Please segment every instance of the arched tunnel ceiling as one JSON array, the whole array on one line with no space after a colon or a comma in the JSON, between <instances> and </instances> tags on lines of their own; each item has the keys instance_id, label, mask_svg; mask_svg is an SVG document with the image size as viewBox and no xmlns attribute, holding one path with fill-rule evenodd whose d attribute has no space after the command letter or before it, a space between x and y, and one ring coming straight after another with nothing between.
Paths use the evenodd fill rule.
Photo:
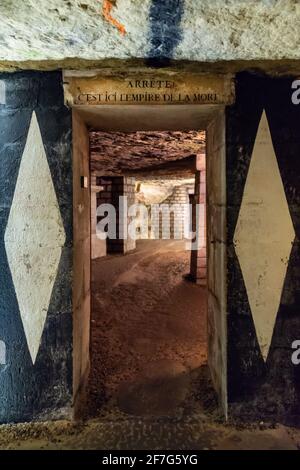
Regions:
<instances>
[{"instance_id":1,"label":"arched tunnel ceiling","mask_svg":"<svg viewBox=\"0 0 300 470\"><path fill-rule=\"evenodd\" d=\"M159 2L151 0L114 0L111 14L115 23L104 17L103 12L104 0L5 0L0 2L0 68L7 69L14 67L42 69L60 66L65 68L82 66L85 61L95 64L108 59L136 59L168 57L177 60L209 63L221 61L281 61L286 60L295 61L300 59L300 3L294 0L213 0L197 0L169 2ZM121 24L126 31L123 35L115 24Z\"/></svg>"},{"instance_id":2,"label":"arched tunnel ceiling","mask_svg":"<svg viewBox=\"0 0 300 470\"><path fill-rule=\"evenodd\" d=\"M205 153L205 132L201 131L190 131L186 132L176 131L142 131L129 133L115 132L111 133L96 131L90 131L91 169L93 172L104 175L116 175L122 173L163 164L173 161L183 159Z\"/></svg>"}]
</instances>

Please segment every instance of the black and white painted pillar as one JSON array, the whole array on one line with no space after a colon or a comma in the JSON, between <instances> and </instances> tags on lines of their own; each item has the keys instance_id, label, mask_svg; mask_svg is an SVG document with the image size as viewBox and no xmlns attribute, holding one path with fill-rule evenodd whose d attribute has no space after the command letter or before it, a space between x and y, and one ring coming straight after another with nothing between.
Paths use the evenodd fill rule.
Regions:
<instances>
[{"instance_id":1,"label":"black and white painted pillar","mask_svg":"<svg viewBox=\"0 0 300 470\"><path fill-rule=\"evenodd\" d=\"M72 170L71 143L71 114L64 104L61 72L21 72L0 75L0 302L0 423L8 422L65 417L70 415L72 400Z\"/></svg>"},{"instance_id":2,"label":"black and white painted pillar","mask_svg":"<svg viewBox=\"0 0 300 470\"><path fill-rule=\"evenodd\" d=\"M293 77L275 78L247 73L241 73L236 76L236 104L227 110L226 123L227 232L228 240L227 254L228 368L228 383L229 413L236 413L264 420L280 420L289 423L299 423L300 399L300 366L292 363L293 342L300 339L300 248L299 240L300 220L300 105L294 105L291 98Z\"/></svg>"}]
</instances>

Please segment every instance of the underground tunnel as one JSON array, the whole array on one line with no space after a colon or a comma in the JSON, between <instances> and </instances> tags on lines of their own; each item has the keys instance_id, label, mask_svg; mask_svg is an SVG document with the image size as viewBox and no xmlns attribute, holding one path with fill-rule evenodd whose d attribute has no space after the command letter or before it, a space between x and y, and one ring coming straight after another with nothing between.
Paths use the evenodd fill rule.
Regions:
<instances>
[{"instance_id":1,"label":"underground tunnel","mask_svg":"<svg viewBox=\"0 0 300 470\"><path fill-rule=\"evenodd\" d=\"M90 140L91 190L91 254L92 258L91 309L91 367L88 392L91 413L95 412L95 404L99 406L98 413L115 407L122 412L135 415L178 416L185 403L191 406L191 396L199 407L209 400L216 405L207 369L207 321L205 200L205 132L195 131L184 132L178 131L143 131L131 133L110 133L90 130L89 135ZM99 216L101 204L117 205L117 218L121 218L118 205L120 196L126 197L128 207L137 204L136 216L129 216L129 223L135 226L135 236L124 239L112 238L100 239L98 232L99 222L105 218L104 230L111 221L108 216ZM202 219L198 221L198 247L191 248L193 240L184 237L185 209L187 209L187 230L195 229L196 219L192 220L197 204L203 206ZM139 224L139 207L148 212L146 224Z\"/></svg>"},{"instance_id":2,"label":"underground tunnel","mask_svg":"<svg viewBox=\"0 0 300 470\"><path fill-rule=\"evenodd\" d=\"M115 412L135 416L176 416L194 407L199 410L206 406L226 413L225 380L224 370L218 365L219 357L225 354L224 343L226 334L222 321L215 325L214 310L208 309L210 295L223 296L216 289L220 282L224 259L221 255L210 270L208 257L213 256L213 244L207 254L207 240L212 238L211 226L207 229L206 195L210 195L210 214L215 204L213 195L208 188L217 185L222 192L222 168L216 169L206 165L208 152L213 162L223 150L221 130L213 143L214 129L222 126L222 106L211 109L209 105L197 108L191 114L188 108L181 108L176 115L172 109L154 108L150 117L147 109L142 107L134 118L131 110L115 107L103 118L101 110L74 109L73 114L75 179L77 170L89 175L90 187L75 192L77 208L81 206L83 196L86 209L76 214L75 257L78 262L75 271L75 279L86 287L78 304L78 317L75 309L74 338L74 389L77 416L97 416ZM210 119L214 124L210 131L204 132ZM224 229L220 219L220 237Z\"/></svg>"}]
</instances>

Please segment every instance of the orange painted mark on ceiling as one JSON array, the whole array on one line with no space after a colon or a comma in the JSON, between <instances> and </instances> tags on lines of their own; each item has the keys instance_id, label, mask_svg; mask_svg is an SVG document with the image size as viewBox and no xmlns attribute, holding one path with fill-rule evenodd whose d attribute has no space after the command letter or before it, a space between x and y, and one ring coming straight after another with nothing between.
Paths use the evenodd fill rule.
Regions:
<instances>
[{"instance_id":1,"label":"orange painted mark on ceiling","mask_svg":"<svg viewBox=\"0 0 300 470\"><path fill-rule=\"evenodd\" d=\"M120 34L125 35L126 33L125 27L111 15L111 11L116 2L115 0L104 0L103 3L103 8L102 12L105 19L110 23L116 27L120 33Z\"/></svg>"}]
</instances>

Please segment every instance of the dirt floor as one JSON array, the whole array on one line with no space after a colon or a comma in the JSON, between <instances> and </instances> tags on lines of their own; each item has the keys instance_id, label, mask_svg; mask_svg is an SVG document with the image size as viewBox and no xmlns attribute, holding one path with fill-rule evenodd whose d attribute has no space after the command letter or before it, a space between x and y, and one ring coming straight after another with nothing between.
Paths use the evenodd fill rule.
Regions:
<instances>
[{"instance_id":1,"label":"dirt floor","mask_svg":"<svg viewBox=\"0 0 300 470\"><path fill-rule=\"evenodd\" d=\"M109 404L105 408L116 406L125 413L142 416L178 416L179 408L190 391L192 382L206 363L206 289L184 279L189 272L190 252L184 249L184 241L150 240L137 242L137 250L124 256L110 256L93 261L92 280L91 368L89 391L90 397L89 415L94 416L103 410L103 405Z\"/></svg>"},{"instance_id":2,"label":"dirt floor","mask_svg":"<svg viewBox=\"0 0 300 470\"><path fill-rule=\"evenodd\" d=\"M93 261L93 294L91 336L91 372L85 410L85 419L76 423L63 421L0 426L0 449L178 449L300 449L300 430L258 421L254 424L229 421L225 423L218 410L216 397L210 381L206 353L206 289L186 280L185 276L189 271L190 252L186 251L182 242L162 241L138 242L136 251L125 256L111 256Z\"/></svg>"},{"instance_id":3,"label":"dirt floor","mask_svg":"<svg viewBox=\"0 0 300 470\"><path fill-rule=\"evenodd\" d=\"M37 423L0 426L0 449L36 450L129 450L223 450L300 450L300 430L285 427L280 425L270 428L264 425L247 427L238 427L230 423L226 425L210 420L203 415L199 414L178 421L174 420L151 420L115 417L115 419L95 419L80 423L73 424L66 421L60 421L49 423Z\"/></svg>"}]
</instances>

